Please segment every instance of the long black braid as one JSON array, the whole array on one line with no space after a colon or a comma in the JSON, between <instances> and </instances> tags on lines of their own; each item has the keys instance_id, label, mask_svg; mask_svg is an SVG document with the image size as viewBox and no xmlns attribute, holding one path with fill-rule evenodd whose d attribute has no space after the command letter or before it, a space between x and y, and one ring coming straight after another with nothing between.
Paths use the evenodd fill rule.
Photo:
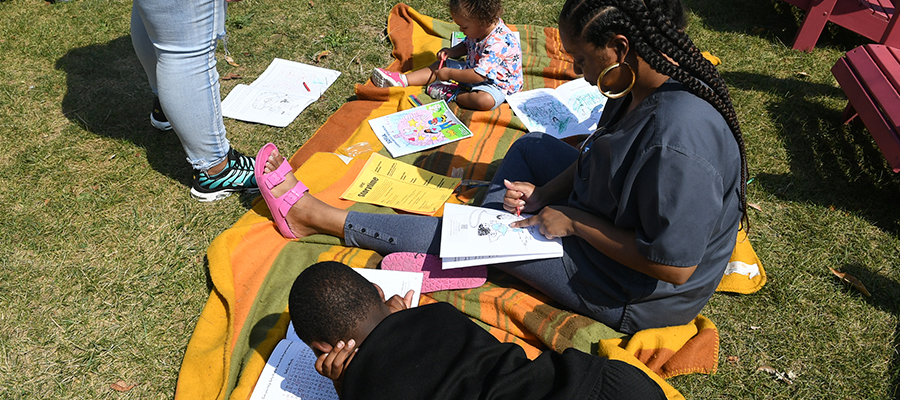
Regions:
<instances>
[{"instance_id":1,"label":"long black braid","mask_svg":"<svg viewBox=\"0 0 900 400\"><path fill-rule=\"evenodd\" d=\"M680 0L567 0L560 14L560 26L570 37L583 40L595 46L604 46L616 33L625 35L639 56L647 62L651 68L682 83L692 93L708 102L722 115L733 134L739 149L741 160L740 195L742 216L740 225L745 229L749 229L747 206L747 192L748 169L745 147L739 122L724 80L715 68L701 53L684 31L686 18Z\"/></svg>"}]
</instances>

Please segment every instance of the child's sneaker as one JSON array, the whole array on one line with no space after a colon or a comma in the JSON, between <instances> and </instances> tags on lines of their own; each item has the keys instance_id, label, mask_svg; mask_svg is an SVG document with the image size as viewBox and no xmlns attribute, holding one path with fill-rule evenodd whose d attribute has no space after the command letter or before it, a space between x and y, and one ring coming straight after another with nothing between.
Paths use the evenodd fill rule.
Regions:
<instances>
[{"instance_id":1,"label":"child's sneaker","mask_svg":"<svg viewBox=\"0 0 900 400\"><path fill-rule=\"evenodd\" d=\"M426 87L426 93L431 97L438 100L452 101L458 93L460 89L459 85L440 81L437 81Z\"/></svg>"},{"instance_id":2,"label":"child's sneaker","mask_svg":"<svg viewBox=\"0 0 900 400\"><path fill-rule=\"evenodd\" d=\"M254 172L255 159L244 155L232 148L228 153L227 164L225 168L215 175L210 176L205 172L194 170L191 192L192 197L202 202L210 202L226 198L233 192L243 191L258 192L258 185L255 179Z\"/></svg>"},{"instance_id":3,"label":"child's sneaker","mask_svg":"<svg viewBox=\"0 0 900 400\"><path fill-rule=\"evenodd\" d=\"M380 68L375 68L372 73L371 78L372 81L375 86L383 88L400 86L401 87L407 87L408 83L406 79L406 76L397 72L393 72Z\"/></svg>"},{"instance_id":4,"label":"child's sneaker","mask_svg":"<svg viewBox=\"0 0 900 400\"><path fill-rule=\"evenodd\" d=\"M167 131L172 129L172 125L168 122L167 118L163 112L158 97L155 96L152 110L150 116L150 122L153 127L159 130L163 131Z\"/></svg>"}]
</instances>

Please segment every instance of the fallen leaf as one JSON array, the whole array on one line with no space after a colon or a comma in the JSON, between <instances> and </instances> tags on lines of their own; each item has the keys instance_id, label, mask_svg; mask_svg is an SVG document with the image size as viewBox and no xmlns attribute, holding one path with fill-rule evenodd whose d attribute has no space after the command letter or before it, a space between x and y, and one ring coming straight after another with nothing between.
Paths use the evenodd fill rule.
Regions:
<instances>
[{"instance_id":1,"label":"fallen leaf","mask_svg":"<svg viewBox=\"0 0 900 400\"><path fill-rule=\"evenodd\" d=\"M796 74L802 77L808 77L811 76L807 73L803 71L797 71Z\"/></svg>"},{"instance_id":2,"label":"fallen leaf","mask_svg":"<svg viewBox=\"0 0 900 400\"><path fill-rule=\"evenodd\" d=\"M45 199L44 202L45 205L49 204L51 200L49 199Z\"/></svg>"},{"instance_id":3,"label":"fallen leaf","mask_svg":"<svg viewBox=\"0 0 900 400\"><path fill-rule=\"evenodd\" d=\"M137 385L133 384L127 384L125 381L121 380L117 380L116 382L111 384L110 387L115 390L121 392L129 391L131 389L135 386Z\"/></svg>"},{"instance_id":4,"label":"fallen leaf","mask_svg":"<svg viewBox=\"0 0 900 400\"><path fill-rule=\"evenodd\" d=\"M726 359L727 362L733 364L738 363L739 361L739 357L735 356L728 356Z\"/></svg>"},{"instance_id":5,"label":"fallen leaf","mask_svg":"<svg viewBox=\"0 0 900 400\"><path fill-rule=\"evenodd\" d=\"M222 77L221 76L221 80L226 80L241 79L242 77L241 75L233 73L229 73Z\"/></svg>"},{"instance_id":6,"label":"fallen leaf","mask_svg":"<svg viewBox=\"0 0 900 400\"><path fill-rule=\"evenodd\" d=\"M314 6L314 2L310 0L308 3L310 7L313 7Z\"/></svg>"},{"instance_id":7,"label":"fallen leaf","mask_svg":"<svg viewBox=\"0 0 900 400\"><path fill-rule=\"evenodd\" d=\"M315 61L316 63L320 62L321 59L325 58L331 54L331 51L327 50L324 50L320 52L315 56Z\"/></svg>"},{"instance_id":8,"label":"fallen leaf","mask_svg":"<svg viewBox=\"0 0 900 400\"><path fill-rule=\"evenodd\" d=\"M853 287L868 297L872 297L870 293L860 280L855 277L847 273L841 272L829 267L829 269L832 273L843 281L849 283Z\"/></svg>"},{"instance_id":9,"label":"fallen leaf","mask_svg":"<svg viewBox=\"0 0 900 400\"><path fill-rule=\"evenodd\" d=\"M232 57L230 56L225 56L225 59L228 64L233 66L235 67L239 67L240 65L236 63Z\"/></svg>"},{"instance_id":10,"label":"fallen leaf","mask_svg":"<svg viewBox=\"0 0 900 400\"><path fill-rule=\"evenodd\" d=\"M759 372L765 372L770 374L774 374L778 371L773 368L768 366L762 366L756 369Z\"/></svg>"},{"instance_id":11,"label":"fallen leaf","mask_svg":"<svg viewBox=\"0 0 900 400\"><path fill-rule=\"evenodd\" d=\"M762 211L760 206L758 204L754 203L749 203L748 201L747 205L752 208L758 211Z\"/></svg>"},{"instance_id":12,"label":"fallen leaf","mask_svg":"<svg viewBox=\"0 0 900 400\"><path fill-rule=\"evenodd\" d=\"M836 209L833 205L829 205L829 211L836 211Z\"/></svg>"}]
</instances>

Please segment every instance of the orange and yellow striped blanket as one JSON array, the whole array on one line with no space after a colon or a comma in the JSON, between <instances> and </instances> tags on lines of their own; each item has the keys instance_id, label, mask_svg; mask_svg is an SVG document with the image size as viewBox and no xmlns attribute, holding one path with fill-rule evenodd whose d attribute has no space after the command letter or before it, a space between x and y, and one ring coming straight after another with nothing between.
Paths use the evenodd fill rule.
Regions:
<instances>
[{"instance_id":1,"label":"orange and yellow striped blanket","mask_svg":"<svg viewBox=\"0 0 900 400\"><path fill-rule=\"evenodd\" d=\"M358 268L375 268L382 257L371 251L346 247L335 237L316 235L296 241L286 240L278 233L264 202L258 199L253 208L212 242L208 250L209 270L213 287L188 345L179 375L175 399L248 399L267 358L279 340L283 338L289 321L286 307L289 288L301 270L317 261L336 260ZM450 302L502 341L519 343L532 358L547 348L560 351L570 347L625 361L642 368L662 386L670 399L683 398L664 378L689 373L713 373L718 363L718 333L713 323L702 315L688 325L642 331L628 338L593 320L555 307L554 303L510 277L492 272L487 284L477 289L439 292L423 296L422 303L441 301ZM333 153L352 154L354 149L367 148L388 156L366 121L413 106L407 101L408 95L422 95L422 87L381 89L370 84L357 86L357 99L345 104L289 159L299 177L317 197L340 208L393 214L391 209L338 199L372 152L359 153L348 165ZM475 112L452 107L454 112L469 126L475 136L428 151L403 156L399 160L445 175L459 170L466 179L490 179L511 143L527 132L505 103L492 112ZM456 26L421 14L401 3L389 14L388 31L394 45L392 71L408 71L432 63L436 51L447 45ZM509 25L520 34L524 56L525 88L554 87L575 77L570 58L562 49L556 29L526 25ZM750 279L745 275L726 276L720 289L743 293L754 292L766 282L764 272ZM734 258L747 265L760 265L750 244L742 235ZM451 202L466 203L479 200L480 192L472 188L451 198Z\"/></svg>"}]
</instances>

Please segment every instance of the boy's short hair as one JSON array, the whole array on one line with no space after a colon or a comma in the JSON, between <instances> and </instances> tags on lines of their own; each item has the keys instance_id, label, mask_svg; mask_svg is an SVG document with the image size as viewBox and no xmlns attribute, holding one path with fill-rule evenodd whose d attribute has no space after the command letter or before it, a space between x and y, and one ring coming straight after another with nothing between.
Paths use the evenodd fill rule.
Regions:
<instances>
[{"instance_id":1,"label":"boy's short hair","mask_svg":"<svg viewBox=\"0 0 900 400\"><path fill-rule=\"evenodd\" d=\"M500 18L503 12L501 0L449 0L448 5L449 11L454 14L461 14L472 20L477 21L485 25L491 25Z\"/></svg>"},{"instance_id":2,"label":"boy's short hair","mask_svg":"<svg viewBox=\"0 0 900 400\"><path fill-rule=\"evenodd\" d=\"M309 344L313 341L323 341L333 345L339 341L349 339L356 329L367 317L369 313L383 302L373 284L345 264L332 261L315 263L303 271L296 279L289 294L288 305L291 320L300 339Z\"/></svg>"}]
</instances>

